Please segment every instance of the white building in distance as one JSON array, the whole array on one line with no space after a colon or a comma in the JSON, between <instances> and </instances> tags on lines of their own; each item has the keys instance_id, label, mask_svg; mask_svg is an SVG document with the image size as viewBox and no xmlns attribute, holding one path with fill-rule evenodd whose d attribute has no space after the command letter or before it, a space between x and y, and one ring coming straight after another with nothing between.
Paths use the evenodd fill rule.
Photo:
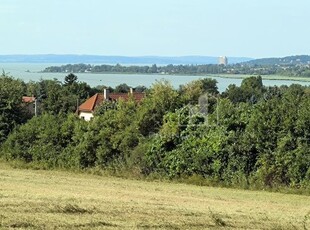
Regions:
<instances>
[{"instance_id":1,"label":"white building in distance","mask_svg":"<svg viewBox=\"0 0 310 230\"><path fill-rule=\"evenodd\" d=\"M228 60L226 56L220 56L219 59L219 65L222 65L227 66L228 62Z\"/></svg>"}]
</instances>

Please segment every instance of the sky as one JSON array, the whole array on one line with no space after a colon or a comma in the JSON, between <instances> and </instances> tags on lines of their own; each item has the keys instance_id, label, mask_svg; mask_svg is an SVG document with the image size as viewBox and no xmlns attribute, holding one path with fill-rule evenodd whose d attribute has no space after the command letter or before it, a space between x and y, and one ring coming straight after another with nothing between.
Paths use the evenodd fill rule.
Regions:
<instances>
[{"instance_id":1,"label":"sky","mask_svg":"<svg viewBox=\"0 0 310 230\"><path fill-rule=\"evenodd\" d=\"M189 55L250 57L254 58L271 57L278 57L303 54L310 54L310 32L309 28L310 16L310 0L162 0L0 0L0 54L84 54L134 56L184 56Z\"/></svg>"}]
</instances>

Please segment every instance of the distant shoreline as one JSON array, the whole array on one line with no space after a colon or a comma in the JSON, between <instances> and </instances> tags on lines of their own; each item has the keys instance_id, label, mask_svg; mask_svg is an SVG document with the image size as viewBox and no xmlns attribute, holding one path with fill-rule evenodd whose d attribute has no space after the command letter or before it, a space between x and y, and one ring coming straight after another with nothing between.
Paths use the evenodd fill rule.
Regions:
<instances>
[{"instance_id":1,"label":"distant shoreline","mask_svg":"<svg viewBox=\"0 0 310 230\"><path fill-rule=\"evenodd\" d=\"M204 78L213 77L225 79L225 78L230 79L244 79L248 77L255 76L260 76L258 75L252 74L254 75L246 74L194 74L196 73L188 74L177 74L179 73L173 74L149 73L143 73L123 72L86 72L88 73L82 72L74 72L72 73L77 75L82 74L91 74L95 75L99 74L116 75L151 75L149 76L156 75L160 75L164 77L167 76L195 76ZM306 82L310 82L310 78L304 77L295 77L276 75L259 75L261 76L263 80L272 80L287 81ZM67 72L53 72L55 73L70 74ZM37 73L54 73L52 72L48 72L40 71Z\"/></svg>"},{"instance_id":2,"label":"distant shoreline","mask_svg":"<svg viewBox=\"0 0 310 230\"><path fill-rule=\"evenodd\" d=\"M228 86L233 84L240 86L242 79L251 76L255 76L257 75L242 74L208 73L170 73L166 72L148 73L118 72L84 72L77 69L76 71L72 70L77 76L79 81L87 83L92 87L95 87L99 85L105 85L115 87L120 84L125 83L128 85L133 86L143 85L149 87L158 80L165 79L169 81L173 87L177 89L180 85L184 85L191 81L206 78L214 78L218 83L217 85L220 92L224 92ZM64 80L65 76L72 72L65 71L51 72L42 72L46 67L55 65L55 63L41 64L34 64L28 63L20 64L16 63L14 64L5 64L0 66L8 75L22 80L26 82L33 81L39 81L42 79L51 80L56 79L60 81ZM293 77L273 75L261 75L263 79L264 84L266 87L275 85L279 86L284 85L298 84L306 86L310 86L310 76L309 79L301 77Z\"/></svg>"}]
</instances>

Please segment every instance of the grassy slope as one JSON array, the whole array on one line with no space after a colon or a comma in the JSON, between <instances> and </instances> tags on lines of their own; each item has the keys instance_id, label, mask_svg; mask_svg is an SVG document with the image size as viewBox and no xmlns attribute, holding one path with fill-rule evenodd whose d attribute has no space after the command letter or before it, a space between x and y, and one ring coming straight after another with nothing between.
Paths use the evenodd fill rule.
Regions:
<instances>
[{"instance_id":1,"label":"grassy slope","mask_svg":"<svg viewBox=\"0 0 310 230\"><path fill-rule=\"evenodd\" d=\"M304 196L218 188L202 187L180 184L174 184L159 182L151 182L128 180L109 177L102 177L84 174L76 174L67 172L13 169L6 165L0 163L0 229L16 228L41 229L141 229L149 228L162 229L215 229L219 228L240 229L310 229L310 197Z\"/></svg>"}]
</instances>

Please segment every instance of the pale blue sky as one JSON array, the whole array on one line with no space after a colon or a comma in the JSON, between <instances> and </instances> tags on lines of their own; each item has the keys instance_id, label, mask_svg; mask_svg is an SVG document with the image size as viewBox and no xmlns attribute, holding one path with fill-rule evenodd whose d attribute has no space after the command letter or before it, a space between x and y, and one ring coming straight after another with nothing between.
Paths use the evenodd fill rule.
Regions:
<instances>
[{"instance_id":1,"label":"pale blue sky","mask_svg":"<svg viewBox=\"0 0 310 230\"><path fill-rule=\"evenodd\" d=\"M303 54L310 54L310 32L309 28L310 16L310 0L168 0L0 0L0 54L88 54L133 56L150 55L171 56L194 55L219 56L224 55L228 56L267 57Z\"/></svg>"}]
</instances>

